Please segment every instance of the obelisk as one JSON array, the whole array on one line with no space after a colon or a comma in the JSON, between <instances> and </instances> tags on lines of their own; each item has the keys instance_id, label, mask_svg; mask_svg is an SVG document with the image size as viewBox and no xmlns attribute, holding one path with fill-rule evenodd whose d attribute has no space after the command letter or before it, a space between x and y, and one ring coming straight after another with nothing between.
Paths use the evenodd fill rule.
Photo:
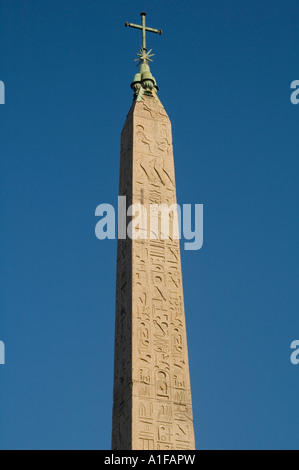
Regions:
<instances>
[{"instance_id":1,"label":"obelisk","mask_svg":"<svg viewBox=\"0 0 299 470\"><path fill-rule=\"evenodd\" d=\"M163 233L152 234L149 229L146 237L120 239L118 243L115 348L114 391L112 450L195 450L195 445L184 304L179 240L170 235L167 240ZM131 86L134 91L134 99L121 135L120 196L126 196L127 208L133 204L140 204L151 214L151 207L176 204L176 192L171 123L167 114L157 95L158 88L149 66L152 55L146 48L146 31L162 34L160 30L145 27L145 13L141 13L142 26L126 23L126 25L142 30L143 44L139 56L140 70L136 75Z\"/></svg>"}]
</instances>

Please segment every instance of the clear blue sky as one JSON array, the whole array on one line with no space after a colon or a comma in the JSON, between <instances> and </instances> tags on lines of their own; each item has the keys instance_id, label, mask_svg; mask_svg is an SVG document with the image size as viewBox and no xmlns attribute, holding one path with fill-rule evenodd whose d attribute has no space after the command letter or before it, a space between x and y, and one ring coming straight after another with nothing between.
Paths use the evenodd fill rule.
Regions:
<instances>
[{"instance_id":1,"label":"clear blue sky","mask_svg":"<svg viewBox=\"0 0 299 470\"><path fill-rule=\"evenodd\" d=\"M181 203L203 203L205 210L205 243L202 251L182 253L196 438L199 449L299 448L299 368L290 364L290 343L299 338L298 303L298 204L298 148L299 108L290 103L290 83L299 79L298 56L299 32L299 0L106 1L92 0L0 0L0 78L6 85L6 105L0 107L0 290L0 339L6 343L7 365L0 367L0 448L5 449L109 449L111 431L116 255L116 241L99 242L94 235L96 205L104 202L117 204L120 132L133 97L129 86L136 69L133 59L140 46L140 33L124 28L124 21L139 22L142 9L148 12L148 25L164 29L164 36L149 36L149 44L157 55L152 69L160 88L159 95L173 122L178 197Z\"/></svg>"}]
</instances>

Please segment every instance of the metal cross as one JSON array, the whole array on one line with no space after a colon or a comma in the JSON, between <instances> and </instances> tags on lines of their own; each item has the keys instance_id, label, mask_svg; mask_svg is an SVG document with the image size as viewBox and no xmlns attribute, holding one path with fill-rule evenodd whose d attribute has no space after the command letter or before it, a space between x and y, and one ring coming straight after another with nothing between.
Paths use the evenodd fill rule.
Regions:
<instances>
[{"instance_id":1,"label":"metal cross","mask_svg":"<svg viewBox=\"0 0 299 470\"><path fill-rule=\"evenodd\" d=\"M138 25L126 22L125 25L127 27L131 27L133 28L142 30L142 48L143 52L147 52L146 43L146 31L159 34L160 35L162 35L162 30L159 30L147 27L146 24L146 18L145 20L146 14L147 13L143 12L139 15L141 15L142 21L142 25Z\"/></svg>"}]
</instances>

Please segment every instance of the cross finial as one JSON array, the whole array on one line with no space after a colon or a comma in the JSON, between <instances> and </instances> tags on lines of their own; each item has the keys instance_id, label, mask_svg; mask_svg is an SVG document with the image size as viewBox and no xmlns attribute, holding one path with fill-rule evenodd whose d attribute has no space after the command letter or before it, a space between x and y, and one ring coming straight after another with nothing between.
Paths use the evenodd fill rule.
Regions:
<instances>
[{"instance_id":1,"label":"cross finial","mask_svg":"<svg viewBox=\"0 0 299 470\"><path fill-rule=\"evenodd\" d=\"M151 59L149 59L150 55L147 53L146 38L146 34L147 30L149 32L156 33L160 35L162 34L162 30L154 29L155 28L150 28L146 26L146 14L147 13L143 12L141 14L140 13L142 21L142 25L138 25L127 22L125 24L126 27L131 27L133 28L142 30L142 51L141 49L142 54L138 55L140 56L140 60L141 62L145 62Z\"/></svg>"}]
</instances>

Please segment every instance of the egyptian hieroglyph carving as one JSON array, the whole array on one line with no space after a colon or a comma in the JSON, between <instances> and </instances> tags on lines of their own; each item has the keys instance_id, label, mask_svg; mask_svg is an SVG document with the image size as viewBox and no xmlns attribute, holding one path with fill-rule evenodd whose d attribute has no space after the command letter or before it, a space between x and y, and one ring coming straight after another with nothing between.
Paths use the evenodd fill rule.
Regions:
<instances>
[{"instance_id":1,"label":"egyptian hieroglyph carving","mask_svg":"<svg viewBox=\"0 0 299 470\"><path fill-rule=\"evenodd\" d=\"M113 433L112 444L113 450L195 450L186 330L179 240L149 239L142 240L119 240L118 251L115 352L114 406L113 417ZM171 123L162 105L155 94L151 96L144 95L141 101L133 103L122 133L120 181L120 195L126 195L128 206L133 203L143 204L149 213L151 204L176 204L175 174L173 156Z\"/></svg>"}]
</instances>

